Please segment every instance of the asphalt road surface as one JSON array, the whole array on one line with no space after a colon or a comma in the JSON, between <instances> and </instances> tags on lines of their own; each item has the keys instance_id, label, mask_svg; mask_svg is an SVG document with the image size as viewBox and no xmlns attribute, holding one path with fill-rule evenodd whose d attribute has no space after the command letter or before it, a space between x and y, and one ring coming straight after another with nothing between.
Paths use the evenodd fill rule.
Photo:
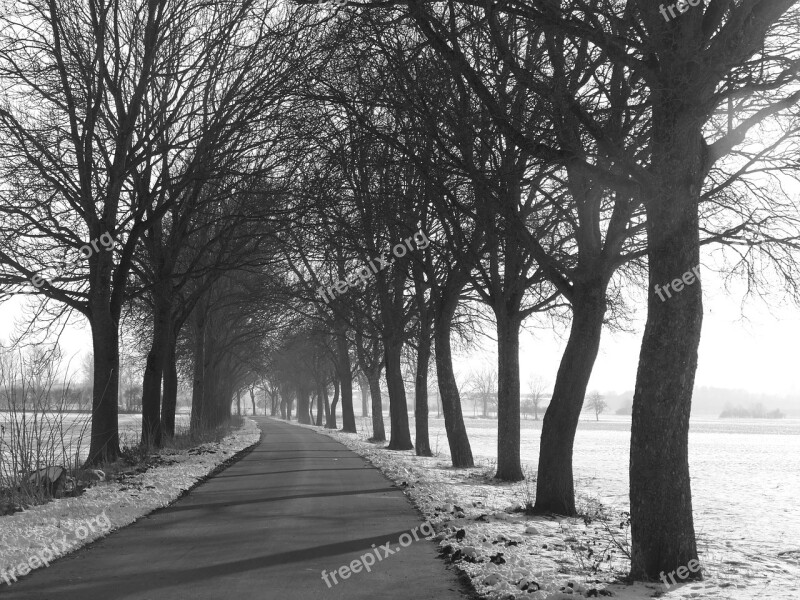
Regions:
<instances>
[{"instance_id":1,"label":"asphalt road surface","mask_svg":"<svg viewBox=\"0 0 800 600\"><path fill-rule=\"evenodd\" d=\"M455 575L436 555L436 548L418 529L423 523L402 492L363 459L326 435L266 418L257 418L263 433L260 444L247 455L175 503L68 556L34 572L10 586L0 585L0 600L326 600L362 598L372 600L452 600L470 597ZM354 562L356 572L339 569ZM326 570L328 584L321 575Z\"/></svg>"}]
</instances>

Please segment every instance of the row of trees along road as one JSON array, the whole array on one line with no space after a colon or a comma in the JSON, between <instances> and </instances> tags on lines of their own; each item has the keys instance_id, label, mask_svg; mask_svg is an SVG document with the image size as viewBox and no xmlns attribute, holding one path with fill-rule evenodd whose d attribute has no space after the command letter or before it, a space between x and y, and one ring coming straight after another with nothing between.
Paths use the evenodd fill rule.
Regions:
<instances>
[{"instance_id":1,"label":"row of trees along road","mask_svg":"<svg viewBox=\"0 0 800 600\"><path fill-rule=\"evenodd\" d=\"M521 480L519 332L525 321L569 323L569 333L543 422L535 510L575 515L572 457L575 433L604 328L625 327L632 311L646 307L634 291L645 288L647 317L634 397L630 467L633 579L653 579L697 558L688 470L688 425L702 317L702 287L699 281L662 303L653 288L697 267L702 245L716 250L727 275L744 277L756 292L778 282L796 299L797 204L782 184L797 175L799 29L797 8L789 0L714 0L667 22L650 2L391 2L334 8L249 0L239 3L162 0L133 4L96 0L26 0L0 16L0 282L5 294L29 294L48 318L67 319L76 311L91 324L94 358L90 464L118 457L119 336L123 313L143 348L142 444L155 447L174 434L178 381L192 385L191 429L215 428L259 388L275 414L333 428L356 431L352 381L369 390L372 438L384 441L382 380L389 394L389 448L431 455L428 425L430 383L435 377L453 466L474 466L453 363L454 344L469 344L490 331L497 342L497 479ZM119 243L115 249L96 252L67 272L63 267L86 243L108 233ZM415 440L410 436L408 381L414 392ZM354 271L385 259L358 283ZM43 272L48 281L38 290L27 282Z\"/></svg>"}]
</instances>

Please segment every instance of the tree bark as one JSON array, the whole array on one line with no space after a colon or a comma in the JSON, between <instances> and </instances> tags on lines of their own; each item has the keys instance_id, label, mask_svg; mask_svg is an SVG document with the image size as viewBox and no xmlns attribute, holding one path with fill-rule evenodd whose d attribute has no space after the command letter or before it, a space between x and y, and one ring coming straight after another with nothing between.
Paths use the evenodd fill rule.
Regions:
<instances>
[{"instance_id":1,"label":"tree bark","mask_svg":"<svg viewBox=\"0 0 800 600\"><path fill-rule=\"evenodd\" d=\"M402 341L395 339L386 339L384 343L386 373L387 385L389 394L391 435L388 447L391 450L408 450L413 448L410 433L406 395L402 374Z\"/></svg>"},{"instance_id":2,"label":"tree bark","mask_svg":"<svg viewBox=\"0 0 800 600\"><path fill-rule=\"evenodd\" d=\"M636 580L657 579L662 571L668 573L697 559L688 458L689 421L703 315L701 284L698 276L691 284L682 283L680 292L671 285L669 295L662 289L699 266L699 196L704 176L705 145L700 127L692 123L691 113L681 97L654 102L652 163L655 171L654 194L645 201L647 216L649 277L647 318L640 354L633 405L630 456L630 496L632 535L631 576ZM700 571L690 574L689 578L701 578ZM656 285L661 289L660 297L656 293Z\"/></svg>"},{"instance_id":3,"label":"tree bark","mask_svg":"<svg viewBox=\"0 0 800 600\"><path fill-rule=\"evenodd\" d=\"M380 384L380 371L376 373L370 373L367 377L370 391L372 414L373 436L369 441L381 442L386 441L386 437L383 419L382 398Z\"/></svg>"},{"instance_id":4,"label":"tree bark","mask_svg":"<svg viewBox=\"0 0 800 600\"><path fill-rule=\"evenodd\" d=\"M564 515L576 515L572 461L574 439L588 384L598 352L606 306L605 301L605 285L595 285L583 290L577 290L572 304L573 316L569 338L557 374L552 399L545 412L543 420L537 480L537 492L534 510L538 512L551 512Z\"/></svg>"},{"instance_id":5,"label":"tree bark","mask_svg":"<svg viewBox=\"0 0 800 600\"><path fill-rule=\"evenodd\" d=\"M160 447L162 443L161 418L161 399L162 377L169 335L171 308L170 304L164 300L162 291L154 289L155 302L152 341L147 357L142 386L142 420L141 443L144 447Z\"/></svg>"},{"instance_id":6,"label":"tree bark","mask_svg":"<svg viewBox=\"0 0 800 600\"><path fill-rule=\"evenodd\" d=\"M317 397L317 414L316 425L320 427L324 425L323 419L323 415L327 416L327 412L329 412L329 407L326 412L326 407L325 396L327 395L327 391L323 383L318 384Z\"/></svg>"},{"instance_id":7,"label":"tree bark","mask_svg":"<svg viewBox=\"0 0 800 600\"><path fill-rule=\"evenodd\" d=\"M503 309L495 311L497 326L498 348L498 409L497 467L496 478L505 481L519 481L524 479L520 457L520 386L519 363L519 332L521 320L518 314L511 315Z\"/></svg>"},{"instance_id":8,"label":"tree bark","mask_svg":"<svg viewBox=\"0 0 800 600\"><path fill-rule=\"evenodd\" d=\"M336 410L337 405L339 401L340 393L340 388L339 384L338 379L334 379L334 397L331 403L331 407L329 420L325 427L332 429L337 429Z\"/></svg>"},{"instance_id":9,"label":"tree bark","mask_svg":"<svg viewBox=\"0 0 800 600\"><path fill-rule=\"evenodd\" d=\"M431 331L430 322L425 316L421 321L420 333L418 341L415 383L415 440L416 456L432 456L429 437L428 375L431 352Z\"/></svg>"},{"instance_id":10,"label":"tree bark","mask_svg":"<svg viewBox=\"0 0 800 600\"><path fill-rule=\"evenodd\" d=\"M336 336L338 372L341 384L342 421L343 425L342 431L346 432L357 433L356 424L354 413L353 400L352 372L349 353L349 346L346 335L346 331L342 330Z\"/></svg>"},{"instance_id":11,"label":"tree bark","mask_svg":"<svg viewBox=\"0 0 800 600\"><path fill-rule=\"evenodd\" d=\"M228 383L221 370L215 355L211 323L210 318L206 324L206 331L204 349L204 365L202 371L203 380L202 395L200 407L202 417L198 421L198 428L192 431L208 431L213 429L225 419L225 414L229 415L233 397L233 392L228 387Z\"/></svg>"},{"instance_id":12,"label":"tree bark","mask_svg":"<svg viewBox=\"0 0 800 600\"><path fill-rule=\"evenodd\" d=\"M460 397L456 382L452 361L452 354L450 337L452 320L458 301L458 294L453 294L450 298L446 299L435 315L434 323L435 361L440 395L453 467L474 467L474 462L469 441L464 423Z\"/></svg>"},{"instance_id":13,"label":"tree bark","mask_svg":"<svg viewBox=\"0 0 800 600\"><path fill-rule=\"evenodd\" d=\"M298 386L297 391L297 419L300 424L311 424L309 412L309 391L302 386Z\"/></svg>"},{"instance_id":14,"label":"tree bark","mask_svg":"<svg viewBox=\"0 0 800 600\"><path fill-rule=\"evenodd\" d=\"M276 391L275 393L270 392L270 416L275 416L278 414L280 405L279 397ZM265 416L266 414L266 405L265 407Z\"/></svg>"},{"instance_id":15,"label":"tree bark","mask_svg":"<svg viewBox=\"0 0 800 600\"><path fill-rule=\"evenodd\" d=\"M206 430L209 426L211 421L210 408L208 404L206 373L206 330L207 326L204 306L197 305L193 320L194 330L193 375L192 404L190 423L190 431L194 433Z\"/></svg>"},{"instance_id":16,"label":"tree bark","mask_svg":"<svg viewBox=\"0 0 800 600\"><path fill-rule=\"evenodd\" d=\"M361 396L362 404L362 417L370 417L370 409L369 388L367 378L361 373L358 378Z\"/></svg>"},{"instance_id":17,"label":"tree bark","mask_svg":"<svg viewBox=\"0 0 800 600\"><path fill-rule=\"evenodd\" d=\"M161 427L163 434L169 438L175 437L175 421L177 402L178 377L177 376L176 336L172 330L168 337L168 341L163 374L163 392L161 418Z\"/></svg>"},{"instance_id":18,"label":"tree bark","mask_svg":"<svg viewBox=\"0 0 800 600\"><path fill-rule=\"evenodd\" d=\"M89 455L86 464L91 465L114 461L120 456L118 425L119 354L118 339L118 325L109 311L108 303L101 300L94 308L91 321L92 338L94 357L91 439Z\"/></svg>"}]
</instances>

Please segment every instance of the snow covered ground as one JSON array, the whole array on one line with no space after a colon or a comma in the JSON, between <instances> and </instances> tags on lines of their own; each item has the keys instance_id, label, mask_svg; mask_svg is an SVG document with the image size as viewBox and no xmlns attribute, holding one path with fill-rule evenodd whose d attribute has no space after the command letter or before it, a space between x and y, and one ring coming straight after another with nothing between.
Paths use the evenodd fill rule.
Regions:
<instances>
[{"instance_id":1,"label":"snow covered ground","mask_svg":"<svg viewBox=\"0 0 800 600\"><path fill-rule=\"evenodd\" d=\"M371 461L399 484L432 523L441 528L440 545L467 558L458 563L470 576L478 591L491 599L515 598L555 599L601 596L608 591L622 600L658 597L673 600L684 598L747 600L760 598L793 599L800 596L800 476L800 421L728 421L693 419L690 446L695 526L705 581L666 587L660 583L627 585L618 580L627 574L630 562L614 541L625 546L628 531L623 512L628 510L628 464L630 417L602 417L602 421L582 420L576 437L574 462L579 511L606 515L609 520L528 517L517 510L535 491L535 483L501 484L492 481L497 432L494 420L467 418L466 424L478 468L451 469L442 419L432 419L430 429L431 446L438 455L432 458L415 457L413 451L393 452L366 441L371 432L369 419L358 418L359 435L326 432ZM542 422L523 421L522 458L530 473L535 474Z\"/></svg>"},{"instance_id":2,"label":"snow covered ground","mask_svg":"<svg viewBox=\"0 0 800 600\"><path fill-rule=\"evenodd\" d=\"M26 569L43 567L42 557L48 561L73 551L113 530L126 526L156 509L171 504L198 481L234 455L258 442L260 438L260 430L252 419L245 418L243 427L227 436L223 440L180 451L165 450L162 454L163 464L126 478L123 483L115 482L99 483L78 497L60 499L8 516L0 517L0 587L14 583L12 574L17 578L25 574Z\"/></svg>"}]
</instances>

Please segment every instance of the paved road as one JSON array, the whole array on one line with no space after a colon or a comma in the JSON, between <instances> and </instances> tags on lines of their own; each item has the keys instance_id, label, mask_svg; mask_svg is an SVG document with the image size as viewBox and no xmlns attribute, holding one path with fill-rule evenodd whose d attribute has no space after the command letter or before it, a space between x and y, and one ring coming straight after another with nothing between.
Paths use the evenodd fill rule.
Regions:
<instances>
[{"instance_id":1,"label":"paved road","mask_svg":"<svg viewBox=\"0 0 800 600\"><path fill-rule=\"evenodd\" d=\"M252 452L169 507L25 577L12 586L0 585L0 600L273 600L383 599L412 600L453 600L467 597L455 575L436 556L435 544L421 538L389 556L377 548L391 540L390 550L398 550L400 536L421 525L420 518L402 493L363 459L326 435L265 418L258 418L263 433L261 442ZM326 585L321 576L377 550L382 558L368 572L350 573L347 579Z\"/></svg>"}]
</instances>

